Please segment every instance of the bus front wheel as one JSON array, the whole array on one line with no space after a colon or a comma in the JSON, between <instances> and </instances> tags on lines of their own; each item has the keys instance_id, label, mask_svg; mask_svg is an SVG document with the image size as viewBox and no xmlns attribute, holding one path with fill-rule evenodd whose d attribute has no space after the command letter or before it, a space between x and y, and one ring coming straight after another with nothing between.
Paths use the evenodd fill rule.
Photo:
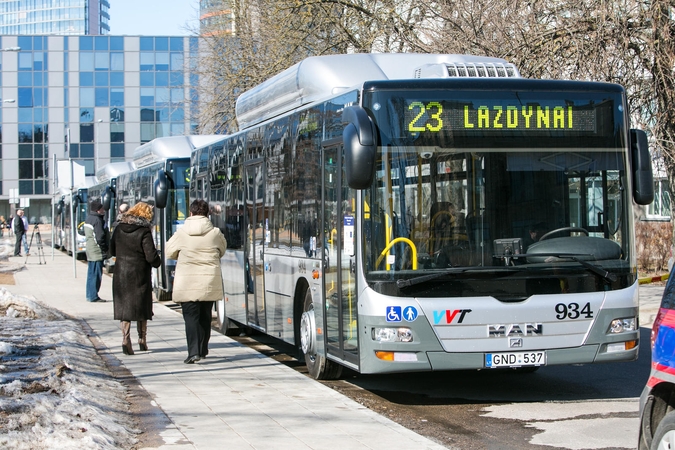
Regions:
<instances>
[{"instance_id":1,"label":"bus front wheel","mask_svg":"<svg viewBox=\"0 0 675 450\"><path fill-rule=\"evenodd\" d=\"M342 366L332 361L328 360L325 356L321 355L317 352L316 321L313 302L310 290L307 288L304 298L303 311L300 323L300 337L301 349L304 355L306 365L310 376L315 379L320 380L338 379L342 372Z\"/></svg>"}]
</instances>

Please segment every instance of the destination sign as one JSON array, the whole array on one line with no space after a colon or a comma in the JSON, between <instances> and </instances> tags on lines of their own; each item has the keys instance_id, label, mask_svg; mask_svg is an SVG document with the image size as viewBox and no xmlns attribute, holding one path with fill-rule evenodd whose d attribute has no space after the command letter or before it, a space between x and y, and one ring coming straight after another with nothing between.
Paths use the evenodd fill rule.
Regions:
<instances>
[{"instance_id":1,"label":"destination sign","mask_svg":"<svg viewBox=\"0 0 675 450\"><path fill-rule=\"evenodd\" d=\"M568 104L503 104L483 104L436 101L413 101L408 103L405 118L407 131L413 134L446 131L489 132L500 133L517 131L522 133L559 131L567 134L592 133L596 132L596 110L592 107L579 107Z\"/></svg>"}]
</instances>

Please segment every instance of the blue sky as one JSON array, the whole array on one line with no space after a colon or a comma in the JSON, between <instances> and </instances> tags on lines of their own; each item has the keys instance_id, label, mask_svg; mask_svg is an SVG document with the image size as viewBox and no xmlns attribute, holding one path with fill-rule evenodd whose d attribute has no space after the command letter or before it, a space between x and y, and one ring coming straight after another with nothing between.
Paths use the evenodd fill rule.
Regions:
<instances>
[{"instance_id":1,"label":"blue sky","mask_svg":"<svg viewBox=\"0 0 675 450\"><path fill-rule=\"evenodd\" d=\"M110 35L193 35L186 27L196 28L197 24L199 4L198 0L110 0Z\"/></svg>"}]
</instances>

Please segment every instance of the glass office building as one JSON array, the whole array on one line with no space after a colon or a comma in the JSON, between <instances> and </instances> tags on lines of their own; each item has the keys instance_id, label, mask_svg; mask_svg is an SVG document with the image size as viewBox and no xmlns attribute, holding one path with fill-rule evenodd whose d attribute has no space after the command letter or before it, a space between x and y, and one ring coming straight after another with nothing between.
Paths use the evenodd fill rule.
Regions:
<instances>
[{"instance_id":1,"label":"glass office building","mask_svg":"<svg viewBox=\"0 0 675 450\"><path fill-rule=\"evenodd\" d=\"M195 37L110 36L0 36L0 153L0 214L8 216L10 190L17 189L20 197L30 199L29 217L51 218L50 209L54 160L72 159L85 167L86 175L94 175L96 170L110 162L129 160L138 146L157 137L196 133L196 114L190 109L195 107L197 76L189 73L189 61L197 55L198 43Z\"/></svg>"},{"instance_id":2,"label":"glass office building","mask_svg":"<svg viewBox=\"0 0 675 450\"><path fill-rule=\"evenodd\" d=\"M108 0L0 0L0 35L102 35L109 34L110 29L109 24L110 17L109 13L110 5Z\"/></svg>"}]
</instances>

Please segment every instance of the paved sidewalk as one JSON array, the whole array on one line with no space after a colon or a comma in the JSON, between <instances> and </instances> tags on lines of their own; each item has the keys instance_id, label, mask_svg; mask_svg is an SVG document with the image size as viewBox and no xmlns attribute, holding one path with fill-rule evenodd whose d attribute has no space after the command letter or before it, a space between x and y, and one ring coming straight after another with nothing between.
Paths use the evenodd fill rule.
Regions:
<instances>
[{"instance_id":1,"label":"paved sidewalk","mask_svg":"<svg viewBox=\"0 0 675 450\"><path fill-rule=\"evenodd\" d=\"M646 284L641 284L639 287L640 311L639 319L641 327L646 327L651 328L656 317L659 308L665 285L665 283Z\"/></svg>"},{"instance_id":2,"label":"paved sidewalk","mask_svg":"<svg viewBox=\"0 0 675 450\"><path fill-rule=\"evenodd\" d=\"M158 422L167 424L159 434L164 439L163 449L308 449L440 449L444 447L411 431L289 368L218 333L213 331L208 358L193 365L182 364L187 355L183 318L179 313L156 302L154 309L155 316L148 326L148 352L138 352L133 356L122 355L119 322L113 320L112 278L104 276L100 294L108 303L88 303L85 299L86 265L79 262L74 265L70 257L46 247L46 264L39 264L36 256L29 256L25 268L15 274L16 285L7 287L14 294L31 296L74 317L84 319L107 348L107 352L120 360L151 396L169 420ZM24 264L25 258L10 258L11 262ZM132 324L132 339L136 326Z\"/></svg>"}]
</instances>

